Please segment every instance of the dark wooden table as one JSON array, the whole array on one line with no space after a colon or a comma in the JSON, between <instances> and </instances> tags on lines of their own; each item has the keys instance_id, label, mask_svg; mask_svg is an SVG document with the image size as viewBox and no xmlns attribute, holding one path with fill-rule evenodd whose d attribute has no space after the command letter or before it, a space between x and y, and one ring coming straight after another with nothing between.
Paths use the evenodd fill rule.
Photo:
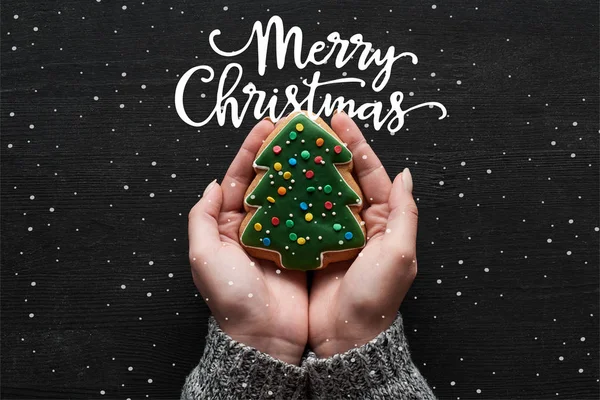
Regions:
<instances>
[{"instance_id":1,"label":"dark wooden table","mask_svg":"<svg viewBox=\"0 0 600 400\"><path fill-rule=\"evenodd\" d=\"M199 129L185 124L175 111L174 94L179 77L195 65L212 65L218 77L229 62L240 62L245 72L234 98L244 101L241 86L250 81L270 94L321 71L323 81L355 76L371 81L376 69L359 71L354 61L339 70L332 64L298 70L290 60L280 72L271 53L265 76L257 74L256 46L234 59L223 58L210 49L208 36L215 28L224 31L219 43L226 49L237 49L247 41L254 22L279 14L288 28L296 24L303 30L306 48L336 30L344 39L359 32L377 48L414 52L420 59L416 66L403 58L395 63L388 86L380 92L348 85L331 86L326 92L355 99L357 104L381 100L387 109L391 91L404 91L406 107L433 100L446 106L449 117L438 121L439 110L426 108L411 112L398 134L374 130L372 119L358 122L392 177L408 165L413 174L420 215L418 247L419 275L402 308L415 361L440 398L524 399L539 398L594 399L599 397L598 328L599 173L598 168L598 3L594 1L534 1L354 2L248 2L60 1L2 1L2 117L2 398L177 398L184 378L202 356L208 310L192 285L187 258L187 213L212 178L221 178L255 119L249 111L238 129L228 117L223 127L214 120ZM187 90L185 101L195 119L204 119L215 103L216 84L194 81Z\"/></svg>"}]
</instances>

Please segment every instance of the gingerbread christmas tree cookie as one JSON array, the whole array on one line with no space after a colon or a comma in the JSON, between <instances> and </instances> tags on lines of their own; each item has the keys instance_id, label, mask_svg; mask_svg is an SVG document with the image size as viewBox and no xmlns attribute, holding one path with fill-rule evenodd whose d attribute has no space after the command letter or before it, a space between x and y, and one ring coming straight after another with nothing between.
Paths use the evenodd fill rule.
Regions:
<instances>
[{"instance_id":1,"label":"gingerbread christmas tree cookie","mask_svg":"<svg viewBox=\"0 0 600 400\"><path fill-rule=\"evenodd\" d=\"M349 259L356 256L365 243L365 230L359 214L363 204L362 194L352 175L352 154L320 117L313 121L305 112L296 112L287 117L267 138L258 152L254 164L257 175L247 190L244 203L247 214L241 225L240 232L241 243L252 256L271 260L286 269L309 270L324 268L328 263Z\"/></svg>"}]
</instances>

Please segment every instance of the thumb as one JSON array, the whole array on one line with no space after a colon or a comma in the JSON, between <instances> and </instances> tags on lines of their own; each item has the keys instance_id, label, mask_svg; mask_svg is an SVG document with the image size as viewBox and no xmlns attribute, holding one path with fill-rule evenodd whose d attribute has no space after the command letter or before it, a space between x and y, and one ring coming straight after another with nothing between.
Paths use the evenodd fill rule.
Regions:
<instances>
[{"instance_id":1,"label":"thumb","mask_svg":"<svg viewBox=\"0 0 600 400\"><path fill-rule=\"evenodd\" d=\"M418 219L418 210L412 195L413 182L411 174L408 168L405 168L394 180L388 203L390 208L390 214L389 214L383 243L388 254L389 254L404 267L414 267L416 273L416 243Z\"/></svg>"},{"instance_id":2,"label":"thumb","mask_svg":"<svg viewBox=\"0 0 600 400\"><path fill-rule=\"evenodd\" d=\"M217 249L220 247L220 236L218 226L218 218L223 200L222 190L215 178L206 188L201 199L194 206L189 213L188 222L189 251L190 261L193 265L202 259L205 259Z\"/></svg>"}]
</instances>

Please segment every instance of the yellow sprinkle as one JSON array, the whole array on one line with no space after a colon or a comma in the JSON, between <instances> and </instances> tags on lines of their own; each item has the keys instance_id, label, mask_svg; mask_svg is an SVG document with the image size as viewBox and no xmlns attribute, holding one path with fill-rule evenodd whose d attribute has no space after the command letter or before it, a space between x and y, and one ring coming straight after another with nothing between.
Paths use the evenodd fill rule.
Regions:
<instances>
[{"instance_id":1,"label":"yellow sprinkle","mask_svg":"<svg viewBox=\"0 0 600 400\"><path fill-rule=\"evenodd\" d=\"M312 213L306 213L305 216L305 220L308 222L312 221L313 217Z\"/></svg>"},{"instance_id":2,"label":"yellow sprinkle","mask_svg":"<svg viewBox=\"0 0 600 400\"><path fill-rule=\"evenodd\" d=\"M277 161L274 165L274 169L277 171L280 171L282 168L282 164L278 162Z\"/></svg>"},{"instance_id":3,"label":"yellow sprinkle","mask_svg":"<svg viewBox=\"0 0 600 400\"><path fill-rule=\"evenodd\" d=\"M292 174L288 171L286 171L286 173L285 171L283 175L284 179L286 179L287 180L291 178Z\"/></svg>"},{"instance_id":4,"label":"yellow sprinkle","mask_svg":"<svg viewBox=\"0 0 600 400\"><path fill-rule=\"evenodd\" d=\"M261 231L262 229L262 225L259 223L255 223L254 225L254 229L257 231Z\"/></svg>"},{"instance_id":5,"label":"yellow sprinkle","mask_svg":"<svg viewBox=\"0 0 600 400\"><path fill-rule=\"evenodd\" d=\"M267 201L269 201L271 203L275 203L275 199L273 197L269 196L267 197Z\"/></svg>"},{"instance_id":6,"label":"yellow sprinkle","mask_svg":"<svg viewBox=\"0 0 600 400\"><path fill-rule=\"evenodd\" d=\"M300 245L304 245L306 243L306 239L302 237L301 237L297 239L297 243Z\"/></svg>"},{"instance_id":7,"label":"yellow sprinkle","mask_svg":"<svg viewBox=\"0 0 600 400\"><path fill-rule=\"evenodd\" d=\"M298 132L302 132L304 128L303 124L299 123L297 124L296 125L296 129Z\"/></svg>"}]
</instances>

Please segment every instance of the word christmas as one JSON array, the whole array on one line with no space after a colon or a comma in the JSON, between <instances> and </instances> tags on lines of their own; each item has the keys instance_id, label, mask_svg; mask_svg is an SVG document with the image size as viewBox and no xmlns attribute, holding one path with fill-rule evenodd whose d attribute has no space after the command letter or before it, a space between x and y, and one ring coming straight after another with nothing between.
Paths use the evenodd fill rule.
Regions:
<instances>
[{"instance_id":1,"label":"word christmas","mask_svg":"<svg viewBox=\"0 0 600 400\"><path fill-rule=\"evenodd\" d=\"M404 116L411 111L426 106L439 108L441 112L440 120L447 116L447 109L440 102L425 102L402 110L403 93L397 90L390 94L388 112L384 114L384 105L378 101L357 105L353 99L346 99L342 96L335 98L329 93L322 94L323 101L315 112L315 97L319 88L339 84L350 84L366 86L365 80L355 77L347 77L326 81L320 81L321 72L315 71L311 80L305 79L301 82L310 90L304 99L298 100L299 87L291 83L284 91L287 104L278 114L275 108L278 100L276 93L267 99L267 92L258 89L252 82L247 83L240 91L247 96L245 103L241 106L233 95L242 79L243 69L240 64L232 62L225 67L219 79L215 105L208 117L201 121L194 121L188 115L182 102L187 82L198 72L203 83L212 82L215 77L214 69L207 65L199 65L188 70L179 80L175 93L175 102L177 113L184 122L195 127L205 126L211 119L216 118L221 127L226 123L227 108L230 108L231 121L236 128L240 126L247 111L253 105L253 114L256 119L260 119L267 115L275 122L285 115L293 111L306 110L315 114L315 118L321 114L330 115L336 110L344 110L351 118L356 117L362 120L373 118L373 126L378 131L386 122L389 133L394 134L404 126ZM311 64L317 66L325 64L334 59L335 68L341 69L352 60L357 60L358 69L363 71L374 65L380 71L371 83L372 91L381 92L390 80L394 63L400 58L409 57L414 65L418 64L418 58L414 53L408 52L397 54L394 46L390 46L384 55L379 49L374 49L372 43L364 41L362 34L355 34L348 40L342 39L337 31L327 35L328 46L323 40L313 43L305 57L302 56L303 31L295 25L286 33L280 16L272 16L264 28L260 21L256 21L247 43L240 50L226 51L219 48L214 39L222 33L219 29L212 31L209 37L210 45L214 52L223 57L235 57L241 55L256 41L258 53L258 73L264 77L267 65L268 45L273 29L275 37L275 56L279 70L285 67L287 50L291 43L293 47L293 59L296 66L300 70ZM235 81L226 89L227 79Z\"/></svg>"}]
</instances>

